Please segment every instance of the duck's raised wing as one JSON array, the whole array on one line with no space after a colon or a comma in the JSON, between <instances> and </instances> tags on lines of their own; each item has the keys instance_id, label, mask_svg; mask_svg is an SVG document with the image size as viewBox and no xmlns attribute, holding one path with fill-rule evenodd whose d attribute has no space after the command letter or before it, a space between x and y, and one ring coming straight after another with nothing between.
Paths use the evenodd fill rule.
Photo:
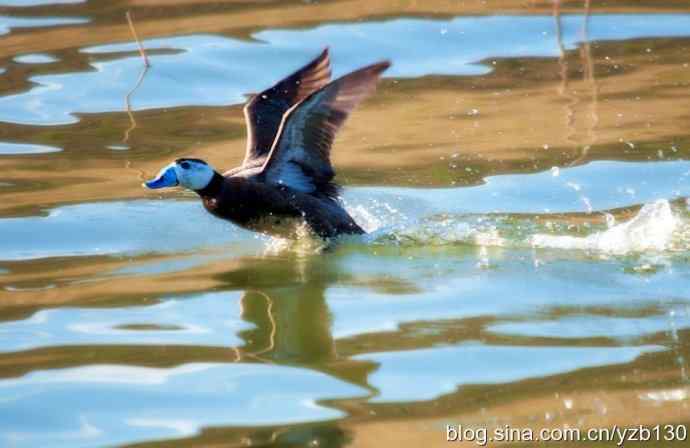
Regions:
<instances>
[{"instance_id":1,"label":"duck's raised wing","mask_svg":"<svg viewBox=\"0 0 690 448\"><path fill-rule=\"evenodd\" d=\"M337 187L331 182L335 174L330 164L330 149L335 136L351 111L363 100L375 91L380 74L390 66L390 62L384 61L366 67L341 77L315 92L285 113L268 158L264 164L260 175L264 182L282 185L307 193L322 193L328 196L335 196Z\"/></svg>"},{"instance_id":2,"label":"duck's raised wing","mask_svg":"<svg viewBox=\"0 0 690 448\"><path fill-rule=\"evenodd\" d=\"M247 129L247 144L245 158L242 165L247 165L264 157L268 154L274 141L284 114L293 106L301 101L315 91L326 85L330 80L331 73L328 50L326 47L319 56L303 67L268 89L252 97L244 107L244 112Z\"/></svg>"}]
</instances>

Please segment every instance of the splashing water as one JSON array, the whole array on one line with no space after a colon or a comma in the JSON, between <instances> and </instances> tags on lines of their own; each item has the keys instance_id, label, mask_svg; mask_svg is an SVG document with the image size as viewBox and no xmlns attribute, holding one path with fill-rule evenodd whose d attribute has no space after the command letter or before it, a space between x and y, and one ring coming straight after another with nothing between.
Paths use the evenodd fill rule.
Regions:
<instances>
[{"instance_id":1,"label":"splashing water","mask_svg":"<svg viewBox=\"0 0 690 448\"><path fill-rule=\"evenodd\" d=\"M276 255L283 252L292 252L299 256L304 256L319 253L328 247L328 243L314 234L303 220L302 221L294 225L294 238L283 238L276 236L261 236L268 239L266 247L264 251L264 255Z\"/></svg>"},{"instance_id":2,"label":"splashing water","mask_svg":"<svg viewBox=\"0 0 690 448\"><path fill-rule=\"evenodd\" d=\"M421 213L404 207L405 198L396 198L400 203L376 199L358 203L345 203L347 210L368 234L362 235L344 236L338 239L338 244L359 245L420 247L466 245L480 248L480 264L485 267L489 264L482 249L493 247L521 249L550 249L583 251L618 256L649 253L646 260L651 268L665 263L654 257L654 253L686 251L690 249L690 224L686 218L685 207L678 208L675 215L669 200L662 199L643 205L634 217L623 222L614 210L593 212L587 210L585 220L580 216L540 214L458 213L438 213L432 208L424 208ZM268 237L264 255L274 255L287 251L303 256L319 253L332 246L333 241L325 241L315 235L304 225L296 227L295 239ZM648 264L633 269L645 270Z\"/></svg>"},{"instance_id":3,"label":"splashing water","mask_svg":"<svg viewBox=\"0 0 690 448\"><path fill-rule=\"evenodd\" d=\"M571 249L604 252L619 255L623 255L633 252L656 251L662 251L670 249L674 234L679 224L678 220L673 214L670 204L667 200L660 200L644 205L635 217L628 221L620 224L614 225L608 229L585 237L563 236L540 234L534 235L531 241L533 246L541 248Z\"/></svg>"},{"instance_id":4,"label":"splashing water","mask_svg":"<svg viewBox=\"0 0 690 448\"><path fill-rule=\"evenodd\" d=\"M690 245L690 231L682 218L675 215L668 200L663 199L643 205L635 217L619 223L612 213L607 211L602 212L605 219L604 226L587 221L579 225L549 221L543 222L545 216L482 214L434 214L414 220L397 210L379 205L373 209L360 205L348 208L358 222L362 223L369 233L364 240L367 244L388 244L410 246L422 245L435 246L464 244L481 247L542 248L599 252L612 255L627 255L633 253L687 250ZM554 234L555 232L570 233L574 230L594 232L583 235Z\"/></svg>"}]
</instances>

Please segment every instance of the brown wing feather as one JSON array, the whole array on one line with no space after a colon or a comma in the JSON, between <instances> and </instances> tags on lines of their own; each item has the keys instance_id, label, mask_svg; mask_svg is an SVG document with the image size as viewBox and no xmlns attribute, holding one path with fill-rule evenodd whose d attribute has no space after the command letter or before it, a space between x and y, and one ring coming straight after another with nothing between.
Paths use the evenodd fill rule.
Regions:
<instances>
[{"instance_id":1,"label":"brown wing feather","mask_svg":"<svg viewBox=\"0 0 690 448\"><path fill-rule=\"evenodd\" d=\"M331 74L328 48L325 48L319 56L303 67L268 89L252 97L244 108L244 112L247 129L247 144L246 153L243 165L266 156L269 152L278 130L283 116L287 110L329 82Z\"/></svg>"},{"instance_id":2,"label":"brown wing feather","mask_svg":"<svg viewBox=\"0 0 690 448\"><path fill-rule=\"evenodd\" d=\"M390 66L390 62L384 61L347 74L315 92L285 113L270 153L263 166L262 177L267 183L283 184L300 191L312 193L322 193L332 197L336 192L336 187L331 182L335 174L330 164L330 148L337 132L353 109L362 101L374 92L380 74Z\"/></svg>"}]
</instances>

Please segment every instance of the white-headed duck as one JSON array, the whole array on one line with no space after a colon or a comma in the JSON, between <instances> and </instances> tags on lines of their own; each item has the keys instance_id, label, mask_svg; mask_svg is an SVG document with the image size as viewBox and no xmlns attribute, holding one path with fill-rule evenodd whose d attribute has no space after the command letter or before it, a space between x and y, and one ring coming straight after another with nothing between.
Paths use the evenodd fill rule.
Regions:
<instances>
[{"instance_id":1,"label":"white-headed duck","mask_svg":"<svg viewBox=\"0 0 690 448\"><path fill-rule=\"evenodd\" d=\"M198 193L206 209L214 215L249 229L271 234L281 233L285 228L282 224L298 219L305 222L319 236L328 238L343 234L360 234L364 232L342 206L338 199L338 185L333 182L335 174L330 161L330 149L336 133L354 108L375 91L380 74L390 66L389 62L383 61L352 72L332 81L327 48L311 62L265 91L251 97L243 109L248 130L246 154L241 166L220 174L203 160L190 158L181 158L162 169L156 178L145 183L146 188L155 189L180 185Z\"/></svg>"}]
</instances>

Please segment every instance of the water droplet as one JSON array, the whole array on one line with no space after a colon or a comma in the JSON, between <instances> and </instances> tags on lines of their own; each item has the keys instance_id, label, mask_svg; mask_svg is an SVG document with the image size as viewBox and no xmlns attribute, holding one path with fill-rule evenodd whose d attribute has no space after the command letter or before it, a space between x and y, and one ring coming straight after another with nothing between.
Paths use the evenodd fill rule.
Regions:
<instances>
[{"instance_id":1,"label":"water droplet","mask_svg":"<svg viewBox=\"0 0 690 448\"><path fill-rule=\"evenodd\" d=\"M674 401L682 401L687 399L689 395L688 390L683 388L673 389L653 391L640 395L639 398L643 400L647 400L659 402Z\"/></svg>"},{"instance_id":2,"label":"water droplet","mask_svg":"<svg viewBox=\"0 0 690 448\"><path fill-rule=\"evenodd\" d=\"M485 246L480 246L479 251L479 260L476 265L478 269L479 268L482 269L486 269L490 267L490 264L488 256L488 252Z\"/></svg>"},{"instance_id":3,"label":"water droplet","mask_svg":"<svg viewBox=\"0 0 690 448\"><path fill-rule=\"evenodd\" d=\"M118 151L123 151L128 150L131 148L127 145L123 145L125 144L121 145L112 145L106 146L106 148L111 150Z\"/></svg>"},{"instance_id":4,"label":"water droplet","mask_svg":"<svg viewBox=\"0 0 690 448\"><path fill-rule=\"evenodd\" d=\"M616 220L614 216L612 214L608 213L604 213L604 215L606 222L607 228L610 228L616 225Z\"/></svg>"},{"instance_id":5,"label":"water droplet","mask_svg":"<svg viewBox=\"0 0 690 448\"><path fill-rule=\"evenodd\" d=\"M587 214L591 214L593 212L593 208L590 201L586 196L582 196L581 199L584 205L585 205L585 209Z\"/></svg>"},{"instance_id":6,"label":"water droplet","mask_svg":"<svg viewBox=\"0 0 690 448\"><path fill-rule=\"evenodd\" d=\"M633 271L637 273L653 273L657 271L656 267L648 263L643 263L643 264L633 267Z\"/></svg>"}]
</instances>

